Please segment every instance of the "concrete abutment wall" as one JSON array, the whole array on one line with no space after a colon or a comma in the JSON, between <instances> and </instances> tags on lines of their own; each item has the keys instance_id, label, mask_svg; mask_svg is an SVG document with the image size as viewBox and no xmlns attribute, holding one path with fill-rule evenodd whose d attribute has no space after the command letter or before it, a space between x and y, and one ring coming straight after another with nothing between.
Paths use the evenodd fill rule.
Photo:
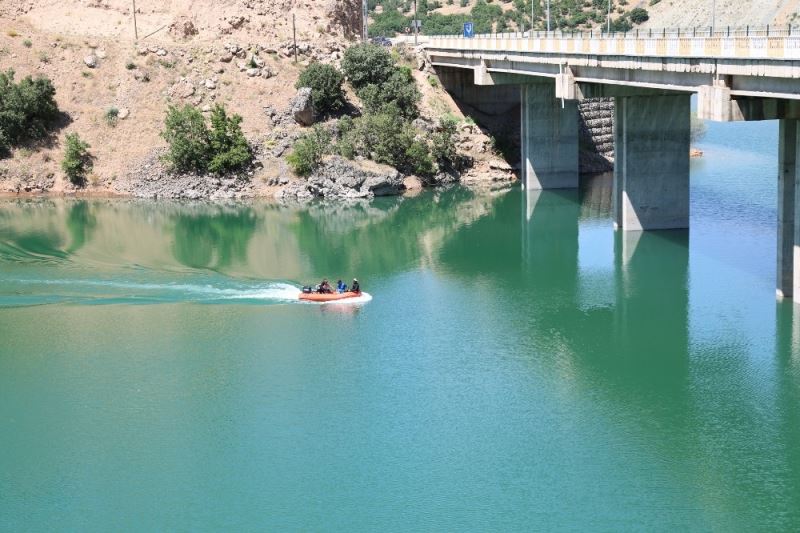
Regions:
<instances>
[{"instance_id":1,"label":"concrete abutment wall","mask_svg":"<svg viewBox=\"0 0 800 533\"><path fill-rule=\"evenodd\" d=\"M521 112L522 84L513 84L484 86L475 84L475 72L471 69L454 68L437 66L436 72L443 86L453 97L464 112L471 115L495 137L507 140L507 144L521 149ZM609 172L613 170L614 146L613 124L614 116L614 100L610 98L592 98L581 101L578 106L579 159L579 172L587 174ZM517 159L509 161L512 165L519 164L522 169L521 150L503 154ZM547 78L539 79L539 83L545 82ZM536 78L531 78L532 82L536 83Z\"/></svg>"}]
</instances>

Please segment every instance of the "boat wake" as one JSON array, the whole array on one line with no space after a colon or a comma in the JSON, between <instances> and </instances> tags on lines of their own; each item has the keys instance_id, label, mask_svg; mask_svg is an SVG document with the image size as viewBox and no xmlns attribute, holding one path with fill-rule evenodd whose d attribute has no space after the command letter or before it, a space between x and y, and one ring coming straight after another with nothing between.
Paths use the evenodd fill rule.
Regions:
<instances>
[{"instance_id":1,"label":"boat wake","mask_svg":"<svg viewBox=\"0 0 800 533\"><path fill-rule=\"evenodd\" d=\"M220 277L215 279L184 281L150 281L82 279L60 279L24 278L3 280L0 296L0 307L12 307L58 303L70 303L92 305L127 303L134 304L176 303L231 304L276 304L299 303L300 288L290 283L282 282L242 282Z\"/></svg>"}]
</instances>

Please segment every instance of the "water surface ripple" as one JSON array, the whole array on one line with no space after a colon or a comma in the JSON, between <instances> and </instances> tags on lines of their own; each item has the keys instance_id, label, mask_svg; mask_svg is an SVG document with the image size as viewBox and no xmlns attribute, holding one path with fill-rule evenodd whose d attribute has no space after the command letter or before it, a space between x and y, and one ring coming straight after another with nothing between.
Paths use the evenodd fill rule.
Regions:
<instances>
[{"instance_id":1,"label":"water surface ripple","mask_svg":"<svg viewBox=\"0 0 800 533\"><path fill-rule=\"evenodd\" d=\"M703 159L692 162L692 231L621 234L611 229L609 178L588 179L580 192L478 194L459 189L346 206L282 207L264 203L218 206L113 200L0 200L0 530L473 530L731 531L800 530L800 314L775 299L776 125L711 125ZM360 278L374 299L364 306L291 305L299 286L324 277Z\"/></svg>"}]
</instances>

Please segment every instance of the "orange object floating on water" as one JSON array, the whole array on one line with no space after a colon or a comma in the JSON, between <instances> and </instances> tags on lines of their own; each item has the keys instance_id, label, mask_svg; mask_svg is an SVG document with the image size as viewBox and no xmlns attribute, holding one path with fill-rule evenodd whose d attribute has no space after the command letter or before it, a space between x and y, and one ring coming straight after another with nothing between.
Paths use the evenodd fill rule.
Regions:
<instances>
[{"instance_id":1,"label":"orange object floating on water","mask_svg":"<svg viewBox=\"0 0 800 533\"><path fill-rule=\"evenodd\" d=\"M360 297L364 293L358 292L346 292L342 293L302 293L298 296L300 300L319 302L337 301L352 298Z\"/></svg>"}]
</instances>

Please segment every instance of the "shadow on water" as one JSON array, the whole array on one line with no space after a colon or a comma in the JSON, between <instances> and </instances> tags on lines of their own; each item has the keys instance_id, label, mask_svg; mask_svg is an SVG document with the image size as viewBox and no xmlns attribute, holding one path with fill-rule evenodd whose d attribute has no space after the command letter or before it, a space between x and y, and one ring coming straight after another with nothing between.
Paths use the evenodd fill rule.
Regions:
<instances>
[{"instance_id":1,"label":"shadow on water","mask_svg":"<svg viewBox=\"0 0 800 533\"><path fill-rule=\"evenodd\" d=\"M462 187L446 190L425 192L415 197L396 199L377 199L371 202L355 202L341 205L329 204L316 204L297 210L292 228L300 247L315 271L323 275L327 273L351 273L364 277L382 277L409 269L422 263L433 263L441 243L455 236L459 229L494 210L494 197L478 194Z\"/></svg>"},{"instance_id":2,"label":"shadow on water","mask_svg":"<svg viewBox=\"0 0 800 533\"><path fill-rule=\"evenodd\" d=\"M750 390L754 376L747 343L729 335L720 323L691 320L689 231L622 232L611 229L609 184L602 179L581 192L543 191L516 192L498 200L492 212L459 232L441 248L440 261L449 272L464 279L464 286L489 284L503 303L496 312L513 313L506 317L507 336L524 344L531 368L549 368L556 379L579 385L587 396L613 413L613 420L676 464L690 465L683 475L697 475L710 469L714 479L704 479L704 505L714 522L734 527L740 522L754 524L771 515L777 524L797 523L798 511L786 509L787 494L800 496L800 470L798 410L800 403L800 309L789 304L779 304L775 369L781 376L772 393ZM581 245L596 235L610 235L613 248L608 264L581 267ZM753 479L781 479L786 483L780 496L753 484ZM714 338L714 344L691 341L698 328ZM726 502L752 500L751 509L732 509ZM588 231L594 220L605 219L606 230ZM762 404L765 400L775 404L770 418L765 419ZM759 374L772 367L772 354L765 355ZM769 459L772 453L781 457L776 465ZM737 313L733 310L718 309L719 314Z\"/></svg>"},{"instance_id":3,"label":"shadow on water","mask_svg":"<svg viewBox=\"0 0 800 533\"><path fill-rule=\"evenodd\" d=\"M89 202L81 200L73 203L69 209L67 217L66 226L70 235L70 243L66 250L68 254L74 253L82 248L91 237L97 225L97 221L92 208Z\"/></svg>"},{"instance_id":4,"label":"shadow on water","mask_svg":"<svg viewBox=\"0 0 800 533\"><path fill-rule=\"evenodd\" d=\"M174 216L174 242L173 249L175 260L188 267L199 269L223 269L230 266L236 261L243 263L247 261L249 243L257 228L258 218L254 210L248 207L227 208L223 207L203 206L179 212Z\"/></svg>"}]
</instances>

